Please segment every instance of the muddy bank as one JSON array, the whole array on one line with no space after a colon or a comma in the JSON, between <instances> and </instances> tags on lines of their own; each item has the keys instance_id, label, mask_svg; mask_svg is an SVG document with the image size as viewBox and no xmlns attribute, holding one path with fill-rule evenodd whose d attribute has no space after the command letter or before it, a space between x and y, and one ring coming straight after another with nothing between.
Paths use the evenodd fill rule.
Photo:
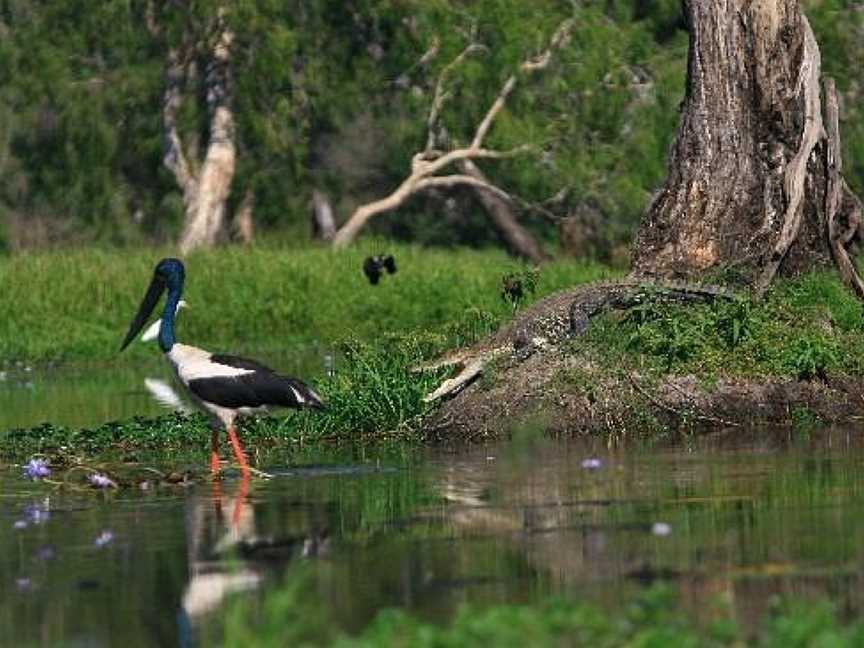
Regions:
<instances>
[{"instance_id":1,"label":"muddy bank","mask_svg":"<svg viewBox=\"0 0 864 648\"><path fill-rule=\"evenodd\" d=\"M864 377L828 376L823 380L804 381L785 377L746 378L726 376L705 378L693 375L656 375L631 369L605 367L600 359L578 354L552 352L536 355L524 362L491 370L441 406L426 422L425 432L429 440L478 439L499 437L524 427L537 427L554 434L601 434L641 436L671 431L702 431L759 425L803 427L817 423L847 423L864 417Z\"/></svg>"}]
</instances>

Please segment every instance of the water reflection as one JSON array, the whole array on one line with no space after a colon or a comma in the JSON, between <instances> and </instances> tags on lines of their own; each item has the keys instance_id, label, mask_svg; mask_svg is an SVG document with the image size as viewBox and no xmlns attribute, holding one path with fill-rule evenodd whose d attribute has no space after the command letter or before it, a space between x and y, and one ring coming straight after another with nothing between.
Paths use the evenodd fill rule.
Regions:
<instances>
[{"instance_id":1,"label":"water reflection","mask_svg":"<svg viewBox=\"0 0 864 648\"><path fill-rule=\"evenodd\" d=\"M256 522L254 492L250 493L250 480L247 476L232 484L214 481L209 488L193 494L187 499L185 519L189 577L181 598L181 607L178 619L178 633L181 646L197 645L203 627L220 611L226 598L232 594L258 589L266 580L276 581L292 561L328 555L330 545L326 529L311 528L298 535L281 535L260 531Z\"/></svg>"},{"instance_id":2,"label":"water reflection","mask_svg":"<svg viewBox=\"0 0 864 648\"><path fill-rule=\"evenodd\" d=\"M190 405L177 388L172 370L156 350L150 357L130 363L85 364L56 367L18 367L0 372L0 434L11 428L31 427L47 422L59 426L88 427L139 416L158 416L165 413L165 408L183 410ZM332 351L314 345L290 350L252 350L251 355L289 375L305 376L312 382L332 373L335 367Z\"/></svg>"},{"instance_id":3,"label":"water reflection","mask_svg":"<svg viewBox=\"0 0 864 648\"><path fill-rule=\"evenodd\" d=\"M674 584L692 614L709 620L718 594L732 603L739 622L747 624L766 611L774 594L829 595L849 614L864 612L864 471L864 436L855 430L827 430L805 437L761 432L688 439L665 446L632 444L610 448L594 440L517 442L483 447L388 453L357 448L338 455L275 458L267 468L278 477L265 483L237 481L86 497L47 493L15 472L0 476L0 623L12 644L163 645L219 643L219 621L231 594L258 601L303 564L310 594L319 597L332 622L348 632L361 630L382 607L402 606L425 618L445 622L464 603L530 602L555 593L612 605L659 578Z\"/></svg>"},{"instance_id":4,"label":"water reflection","mask_svg":"<svg viewBox=\"0 0 864 648\"><path fill-rule=\"evenodd\" d=\"M154 401L161 406L172 411L182 413L189 413L195 410L187 400L181 397L167 381L153 377L144 378L144 385Z\"/></svg>"}]
</instances>

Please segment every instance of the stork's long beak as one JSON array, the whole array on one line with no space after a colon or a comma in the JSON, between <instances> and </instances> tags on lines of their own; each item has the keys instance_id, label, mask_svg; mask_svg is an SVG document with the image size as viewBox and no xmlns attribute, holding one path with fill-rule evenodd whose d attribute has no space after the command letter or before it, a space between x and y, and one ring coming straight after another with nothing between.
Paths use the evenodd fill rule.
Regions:
<instances>
[{"instance_id":1,"label":"stork's long beak","mask_svg":"<svg viewBox=\"0 0 864 648\"><path fill-rule=\"evenodd\" d=\"M165 279L155 274L140 305L137 313L130 325L129 329L120 349L121 352L128 346L145 324L150 316L166 287Z\"/></svg>"}]
</instances>

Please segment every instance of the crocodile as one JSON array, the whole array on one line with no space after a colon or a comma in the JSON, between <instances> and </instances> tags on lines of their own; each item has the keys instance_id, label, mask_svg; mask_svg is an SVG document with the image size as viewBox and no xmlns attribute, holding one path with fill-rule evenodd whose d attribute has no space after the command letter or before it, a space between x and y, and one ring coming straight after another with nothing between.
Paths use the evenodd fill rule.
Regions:
<instances>
[{"instance_id":1,"label":"crocodile","mask_svg":"<svg viewBox=\"0 0 864 648\"><path fill-rule=\"evenodd\" d=\"M538 351L545 351L586 332L593 318L607 311L627 309L648 301L670 301L680 303L702 303L719 299L733 300L737 297L735 293L721 286L628 278L587 284L553 294L536 302L492 335L474 345L449 352L437 359L417 366L415 370L426 371L455 365L460 368L458 374L442 382L439 387L425 396L425 402L431 402L448 395L456 394L478 377L489 364L499 358L508 357L520 363Z\"/></svg>"}]
</instances>

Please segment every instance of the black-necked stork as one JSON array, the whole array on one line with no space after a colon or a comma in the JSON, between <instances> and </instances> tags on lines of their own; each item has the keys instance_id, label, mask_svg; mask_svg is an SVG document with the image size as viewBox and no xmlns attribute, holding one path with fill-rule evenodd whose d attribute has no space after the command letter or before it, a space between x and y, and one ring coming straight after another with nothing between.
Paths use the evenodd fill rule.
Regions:
<instances>
[{"instance_id":1,"label":"black-necked stork","mask_svg":"<svg viewBox=\"0 0 864 648\"><path fill-rule=\"evenodd\" d=\"M397 270L395 260L392 255L384 255L383 254L368 257L364 260L363 267L363 271L371 285L377 285L384 269L389 274L394 274Z\"/></svg>"},{"instance_id":2,"label":"black-necked stork","mask_svg":"<svg viewBox=\"0 0 864 648\"><path fill-rule=\"evenodd\" d=\"M194 401L219 420L227 431L233 450L244 476L249 474L247 461L233 425L238 415L245 414L271 406L324 408L324 402L315 392L299 380L279 375L269 368L255 361L231 355L215 354L193 346L177 343L175 336L175 317L184 287L185 269L181 260L166 257L157 264L150 284L121 346L121 351L127 347L143 327L159 300L163 292L167 291L158 337L159 346ZM220 469L218 432L214 429L211 438L211 472L218 473Z\"/></svg>"}]
</instances>

